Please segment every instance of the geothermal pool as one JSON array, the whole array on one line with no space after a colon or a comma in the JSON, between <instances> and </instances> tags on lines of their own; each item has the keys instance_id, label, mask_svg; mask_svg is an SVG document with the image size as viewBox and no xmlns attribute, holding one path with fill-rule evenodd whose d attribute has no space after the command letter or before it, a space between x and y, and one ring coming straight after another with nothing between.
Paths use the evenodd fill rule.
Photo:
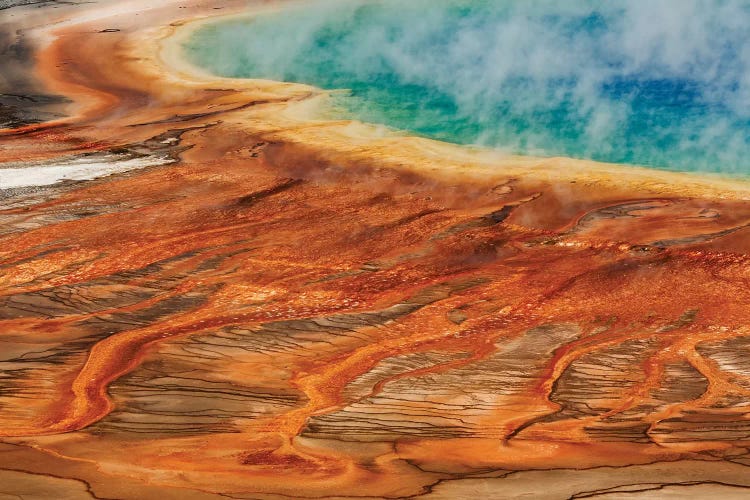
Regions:
<instances>
[{"instance_id":1,"label":"geothermal pool","mask_svg":"<svg viewBox=\"0 0 750 500\"><path fill-rule=\"evenodd\" d=\"M686 171L720 172L738 175L750 174L750 141L747 131L750 124L750 7L744 2L685 1L675 10L674 2L656 1L646 10L637 2L602 2L420 0L408 1L318 2L252 18L236 18L206 25L185 45L191 62L221 76L270 79L311 84L326 89L349 89L348 96L335 101L344 115L445 141L493 147L516 153L546 156L565 156Z\"/></svg>"},{"instance_id":2,"label":"geothermal pool","mask_svg":"<svg viewBox=\"0 0 750 500\"><path fill-rule=\"evenodd\" d=\"M748 0L473 1L151 0L60 2L0 1L0 93L0 160L0 497L188 500L349 498L474 499L749 498L750 488L750 185L747 175ZM537 155L563 155L698 171L685 173L563 158L505 155L502 150ZM314 106L320 120L339 115L383 124L400 131L391 135L344 121L304 121ZM331 99L310 99L309 87L256 80L252 77L303 82L334 90ZM412 138L409 133L498 149L483 150ZM206 71L251 79L240 81L207 76Z\"/></svg>"}]
</instances>

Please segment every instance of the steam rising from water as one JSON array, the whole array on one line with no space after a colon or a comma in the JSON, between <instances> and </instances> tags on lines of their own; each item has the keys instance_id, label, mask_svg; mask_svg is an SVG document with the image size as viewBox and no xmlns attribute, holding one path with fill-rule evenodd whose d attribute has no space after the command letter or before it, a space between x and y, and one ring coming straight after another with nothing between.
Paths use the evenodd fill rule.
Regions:
<instances>
[{"instance_id":1,"label":"steam rising from water","mask_svg":"<svg viewBox=\"0 0 750 500\"><path fill-rule=\"evenodd\" d=\"M738 0L562 1L547 0L485 1L451 0L318 1L276 14L209 25L198 32L187 46L193 61L221 75L303 82L330 89L351 89L352 95L342 103L357 117L444 140L492 146L523 153L569 156L676 169L750 174L750 2Z\"/></svg>"}]
</instances>

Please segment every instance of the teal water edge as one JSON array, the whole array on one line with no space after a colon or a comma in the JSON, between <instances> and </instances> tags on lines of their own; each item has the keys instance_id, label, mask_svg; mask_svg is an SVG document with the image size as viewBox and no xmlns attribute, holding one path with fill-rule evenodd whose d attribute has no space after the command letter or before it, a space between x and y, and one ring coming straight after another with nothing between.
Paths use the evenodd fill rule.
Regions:
<instances>
[{"instance_id":1,"label":"teal water edge","mask_svg":"<svg viewBox=\"0 0 750 500\"><path fill-rule=\"evenodd\" d=\"M737 0L588 0L566 1L538 0L474 1L458 0L319 0L252 18L234 18L201 27L185 45L188 60L216 74L229 77L260 78L311 84L326 89L349 89L348 95L338 101L348 116L445 141L493 147L524 155L563 156L687 171L717 172L746 176L750 170L750 2Z\"/></svg>"}]
</instances>

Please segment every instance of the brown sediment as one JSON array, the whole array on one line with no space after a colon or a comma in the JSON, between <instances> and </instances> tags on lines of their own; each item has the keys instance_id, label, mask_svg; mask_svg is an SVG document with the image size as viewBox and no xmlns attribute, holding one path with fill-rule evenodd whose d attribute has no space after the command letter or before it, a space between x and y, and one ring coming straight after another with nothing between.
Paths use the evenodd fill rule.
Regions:
<instances>
[{"instance_id":1,"label":"brown sediment","mask_svg":"<svg viewBox=\"0 0 750 500\"><path fill-rule=\"evenodd\" d=\"M454 498L544 496L555 498L619 495L747 493L750 435L747 400L750 390L749 288L750 186L745 182L572 160L515 157L379 132L367 124L323 121L326 93L301 85L221 79L193 73L176 59L175 48L185 20L241 10L245 2L131 2L46 9L48 19L25 17L26 29L48 43L39 50L34 74L50 93L71 99L66 119L0 131L0 161L51 163L87 155L169 156L174 162L89 181L7 193L0 216L0 477L3 493L43 496L48 490L107 498L298 498L334 496Z\"/></svg>"}]
</instances>

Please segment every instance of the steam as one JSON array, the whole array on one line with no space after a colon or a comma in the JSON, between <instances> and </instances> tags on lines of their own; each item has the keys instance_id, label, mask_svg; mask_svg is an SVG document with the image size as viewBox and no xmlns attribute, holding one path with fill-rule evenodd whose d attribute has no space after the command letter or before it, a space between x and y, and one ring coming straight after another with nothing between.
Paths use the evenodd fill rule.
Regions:
<instances>
[{"instance_id":1,"label":"steam","mask_svg":"<svg viewBox=\"0 0 750 500\"><path fill-rule=\"evenodd\" d=\"M202 29L189 44L189 53L199 63L220 74L237 77L256 77L309 83L328 88L353 89L347 106L365 120L381 122L441 139L499 147L523 153L572 156L677 169L750 173L750 2L739 0L569 0L470 1L466 0L331 0L317 2L252 20L232 21Z\"/></svg>"}]
</instances>

